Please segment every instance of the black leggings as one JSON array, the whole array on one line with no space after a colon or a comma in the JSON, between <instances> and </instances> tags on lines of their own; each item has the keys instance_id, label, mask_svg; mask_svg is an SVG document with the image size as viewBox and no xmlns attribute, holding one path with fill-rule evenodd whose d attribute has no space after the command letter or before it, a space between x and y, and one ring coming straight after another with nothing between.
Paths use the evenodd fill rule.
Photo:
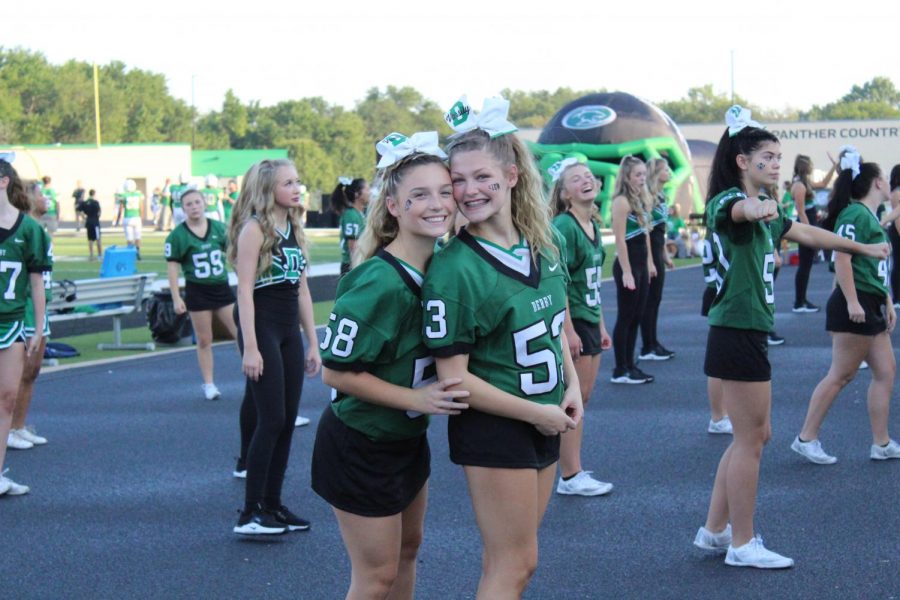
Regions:
<instances>
[{"instance_id":1,"label":"black leggings","mask_svg":"<svg viewBox=\"0 0 900 600\"><path fill-rule=\"evenodd\" d=\"M900 297L900 233L898 233L893 222L889 225L888 236L892 246L892 253L891 288L893 301L897 302Z\"/></svg>"},{"instance_id":2,"label":"black leggings","mask_svg":"<svg viewBox=\"0 0 900 600\"><path fill-rule=\"evenodd\" d=\"M810 274L815 257L819 250L799 244L798 255L799 253L799 265L795 277L795 299L794 306L796 307L808 301L806 295ZM815 208L806 211L810 226L817 226L818 224Z\"/></svg>"},{"instance_id":3,"label":"black leggings","mask_svg":"<svg viewBox=\"0 0 900 600\"><path fill-rule=\"evenodd\" d=\"M265 320L258 315L266 313L258 308L255 325L258 348L263 358L263 375L256 381L247 380L244 398L240 411L242 451L247 470L245 498L245 510L249 510L259 502L272 509L281 506L281 491L290 451L304 376L304 349L298 324L288 324ZM243 342L239 318L235 309L235 321L238 326L238 346L243 355Z\"/></svg>"},{"instance_id":4,"label":"black leggings","mask_svg":"<svg viewBox=\"0 0 900 600\"><path fill-rule=\"evenodd\" d=\"M665 244L665 237L664 233L651 232L651 250L657 275L649 280L649 284L646 305L640 321L640 326L643 350L650 351L654 349L658 343L657 332L658 317L664 286L666 265L664 260Z\"/></svg>"},{"instance_id":5,"label":"black leggings","mask_svg":"<svg viewBox=\"0 0 900 600\"><path fill-rule=\"evenodd\" d=\"M635 368L635 348L638 328L647 303L649 287L649 274L647 268L646 242L642 236L628 241L628 254L636 290L627 290L623 284L623 274L618 257L614 262L613 273L617 291L617 317L613 332L615 367L617 371Z\"/></svg>"}]
</instances>

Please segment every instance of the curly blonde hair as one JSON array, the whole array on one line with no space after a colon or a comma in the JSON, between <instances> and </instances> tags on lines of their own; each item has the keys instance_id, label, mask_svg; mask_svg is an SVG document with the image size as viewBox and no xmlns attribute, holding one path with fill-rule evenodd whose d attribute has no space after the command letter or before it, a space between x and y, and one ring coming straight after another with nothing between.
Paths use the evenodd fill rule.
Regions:
<instances>
[{"instance_id":1,"label":"curly blonde hair","mask_svg":"<svg viewBox=\"0 0 900 600\"><path fill-rule=\"evenodd\" d=\"M356 245L352 258L352 265L355 266L372 257L379 248L387 245L393 241L398 234L399 228L397 219L388 211L386 203L388 196L395 196L402 179L409 170L416 167L432 164L439 164L446 167L442 159L434 155L417 152L403 158L380 173L378 177L381 183L381 188L378 197L368 205L365 227Z\"/></svg>"},{"instance_id":2,"label":"curly blonde hair","mask_svg":"<svg viewBox=\"0 0 900 600\"><path fill-rule=\"evenodd\" d=\"M543 196L541 179L529 150L515 134L508 134L493 138L482 129L474 129L463 134L449 143L446 150L451 162L455 153L478 150L486 151L504 168L515 166L518 172L517 184L511 190L511 214L514 227L526 240L533 251L538 251L553 260L558 260L559 253L552 237L550 224L551 220L549 207Z\"/></svg>"},{"instance_id":3,"label":"curly blonde hair","mask_svg":"<svg viewBox=\"0 0 900 600\"><path fill-rule=\"evenodd\" d=\"M633 188L628 181L633 170L636 166L645 164L641 158L629 155L622 158L616 180L616 185L613 198L624 196L628 202L630 209L635 215L641 227L648 227L646 213L652 210L654 201L646 185L638 189Z\"/></svg>"},{"instance_id":4,"label":"curly blonde hair","mask_svg":"<svg viewBox=\"0 0 900 600\"><path fill-rule=\"evenodd\" d=\"M277 170L283 167L296 168L292 161L285 159L270 160L266 159L252 165L245 175L241 189L233 210L228 232L228 258L232 265L236 265L238 238L243 228L250 219L255 218L259 224L263 234L263 242L257 263L256 276L259 277L270 269L272 264L272 252L280 238L276 231L273 210L275 202L275 189L277 185ZM287 216L294 237L308 262L307 241L301 219L303 208L288 208Z\"/></svg>"}]
</instances>

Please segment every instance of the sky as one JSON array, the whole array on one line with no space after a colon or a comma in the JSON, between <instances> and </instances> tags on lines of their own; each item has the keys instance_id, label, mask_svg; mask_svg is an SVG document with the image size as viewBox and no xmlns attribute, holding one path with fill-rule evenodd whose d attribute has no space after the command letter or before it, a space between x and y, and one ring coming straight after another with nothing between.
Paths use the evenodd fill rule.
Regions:
<instances>
[{"instance_id":1,"label":"sky","mask_svg":"<svg viewBox=\"0 0 900 600\"><path fill-rule=\"evenodd\" d=\"M209 0L101 1L41 0L5 6L0 45L42 52L53 64L73 59L104 64L117 59L132 67L164 74L171 93L205 112L220 109L226 90L232 89L243 102L255 100L267 106L284 100L315 96L351 108L373 87L410 85L445 108L466 92L473 105L505 88L532 90L564 88L622 90L654 101L681 99L691 87L712 84L717 92L731 93L733 60L734 91L754 104L774 109L801 108L833 101L875 76L888 76L900 88L900 51L892 38L900 28L900 2L872 0L838 3L831 0L727 3L721 0L640 1L614 4L607 1L529 2L522 0L487 0L463 2L329 0L325 2L272 0L242 4Z\"/></svg>"}]
</instances>

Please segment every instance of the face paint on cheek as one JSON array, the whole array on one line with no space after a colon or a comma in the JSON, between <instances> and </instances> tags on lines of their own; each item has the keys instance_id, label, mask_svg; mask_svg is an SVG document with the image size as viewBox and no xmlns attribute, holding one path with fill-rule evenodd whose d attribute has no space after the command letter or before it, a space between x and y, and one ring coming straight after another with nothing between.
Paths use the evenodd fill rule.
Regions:
<instances>
[{"instance_id":1,"label":"face paint on cheek","mask_svg":"<svg viewBox=\"0 0 900 600\"><path fill-rule=\"evenodd\" d=\"M500 183L493 183L488 186L489 191L499 191L500 187Z\"/></svg>"},{"instance_id":2,"label":"face paint on cheek","mask_svg":"<svg viewBox=\"0 0 900 600\"><path fill-rule=\"evenodd\" d=\"M758 170L763 170L765 167L766 166L764 162L758 162L756 166Z\"/></svg>"}]
</instances>

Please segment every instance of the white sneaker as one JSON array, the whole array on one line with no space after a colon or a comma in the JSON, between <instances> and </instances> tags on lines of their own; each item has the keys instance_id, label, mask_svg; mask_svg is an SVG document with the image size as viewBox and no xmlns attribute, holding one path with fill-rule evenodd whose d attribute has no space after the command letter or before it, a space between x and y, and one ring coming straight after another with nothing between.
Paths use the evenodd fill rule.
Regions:
<instances>
[{"instance_id":1,"label":"white sneaker","mask_svg":"<svg viewBox=\"0 0 900 600\"><path fill-rule=\"evenodd\" d=\"M869 365L865 360L860 362L859 370L865 370L869 369Z\"/></svg>"},{"instance_id":2,"label":"white sneaker","mask_svg":"<svg viewBox=\"0 0 900 600\"><path fill-rule=\"evenodd\" d=\"M711 419L709 422L707 432L713 434L733 434L733 428L729 417L726 414L722 419L715 421Z\"/></svg>"},{"instance_id":3,"label":"white sneaker","mask_svg":"<svg viewBox=\"0 0 900 600\"><path fill-rule=\"evenodd\" d=\"M27 426L20 429L11 430L11 433L15 433L20 438L32 443L34 445L44 445L49 441L45 438L36 434L33 428Z\"/></svg>"},{"instance_id":4,"label":"white sneaker","mask_svg":"<svg viewBox=\"0 0 900 600\"><path fill-rule=\"evenodd\" d=\"M739 547L729 546L726 554L725 563L731 566L771 569L788 568L794 565L793 559L778 554L765 548L761 536L756 536L748 543Z\"/></svg>"},{"instance_id":5,"label":"white sneaker","mask_svg":"<svg viewBox=\"0 0 900 600\"><path fill-rule=\"evenodd\" d=\"M598 496L607 494L615 487L611 483L599 481L590 476L591 471L581 471L567 481L560 477L557 488L557 493L563 495Z\"/></svg>"},{"instance_id":6,"label":"white sneaker","mask_svg":"<svg viewBox=\"0 0 900 600\"><path fill-rule=\"evenodd\" d=\"M702 549L706 550L723 552L727 551L732 541L732 531L730 522L723 531L718 533L714 533L704 527L700 527L695 537L694 545Z\"/></svg>"},{"instance_id":7,"label":"white sneaker","mask_svg":"<svg viewBox=\"0 0 900 600\"><path fill-rule=\"evenodd\" d=\"M18 435L15 430L10 430L7 441L7 448L11 449L22 450L33 448L34 444Z\"/></svg>"},{"instance_id":8,"label":"white sneaker","mask_svg":"<svg viewBox=\"0 0 900 600\"><path fill-rule=\"evenodd\" d=\"M301 427L309 425L311 421L309 418L298 415L296 418L295 423L295 427Z\"/></svg>"},{"instance_id":9,"label":"white sneaker","mask_svg":"<svg viewBox=\"0 0 900 600\"><path fill-rule=\"evenodd\" d=\"M6 477L5 475L8 469L0 473L0 490L6 489L4 491L0 491L0 495L5 494L9 496L15 496L27 494L30 490L28 486L17 483Z\"/></svg>"},{"instance_id":10,"label":"white sneaker","mask_svg":"<svg viewBox=\"0 0 900 600\"><path fill-rule=\"evenodd\" d=\"M219 390L213 382L208 384L204 383L202 387L206 400L216 400L220 398L221 394Z\"/></svg>"},{"instance_id":11,"label":"white sneaker","mask_svg":"<svg viewBox=\"0 0 900 600\"><path fill-rule=\"evenodd\" d=\"M874 443L871 447L870 458L876 460L885 460L889 459L900 458L900 444L891 439L886 446L880 446Z\"/></svg>"},{"instance_id":12,"label":"white sneaker","mask_svg":"<svg viewBox=\"0 0 900 600\"><path fill-rule=\"evenodd\" d=\"M812 440L808 442L804 442L797 436L791 445L791 449L803 456L812 462L818 464L833 464L837 462L837 458L825 453L818 439Z\"/></svg>"}]
</instances>

